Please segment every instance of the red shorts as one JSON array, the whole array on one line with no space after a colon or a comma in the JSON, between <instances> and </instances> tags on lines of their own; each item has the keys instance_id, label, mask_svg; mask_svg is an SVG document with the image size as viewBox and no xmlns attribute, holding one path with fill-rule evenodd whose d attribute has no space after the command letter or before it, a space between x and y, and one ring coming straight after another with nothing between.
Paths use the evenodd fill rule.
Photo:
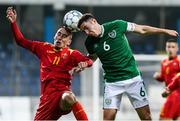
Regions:
<instances>
[{"instance_id":1,"label":"red shorts","mask_svg":"<svg viewBox=\"0 0 180 121\"><path fill-rule=\"evenodd\" d=\"M60 102L62 95L65 92L63 91L51 91L51 92L44 94L42 94L44 95L40 97L40 103L35 116L34 120L57 120L63 115L67 114L71 112L71 109L70 111L66 111L66 112L61 110L60 107Z\"/></svg>"},{"instance_id":2,"label":"red shorts","mask_svg":"<svg viewBox=\"0 0 180 121\"><path fill-rule=\"evenodd\" d=\"M160 113L160 118L167 119L175 119L180 116L180 94L179 94L175 92L172 93L172 94L168 96L164 105Z\"/></svg>"}]
</instances>

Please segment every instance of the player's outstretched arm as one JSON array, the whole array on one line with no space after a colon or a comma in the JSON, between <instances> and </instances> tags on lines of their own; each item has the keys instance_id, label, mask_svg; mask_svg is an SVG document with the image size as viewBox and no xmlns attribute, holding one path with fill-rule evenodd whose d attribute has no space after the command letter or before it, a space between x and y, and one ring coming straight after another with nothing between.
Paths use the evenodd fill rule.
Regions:
<instances>
[{"instance_id":1,"label":"player's outstretched arm","mask_svg":"<svg viewBox=\"0 0 180 121\"><path fill-rule=\"evenodd\" d=\"M32 42L29 40L25 38L24 37L21 32L19 28L16 23L17 15L16 10L13 9L13 7L8 7L6 13L7 15L6 16L8 20L11 24L11 28L15 39L16 43L21 46L28 49L31 49Z\"/></svg>"},{"instance_id":2,"label":"player's outstretched arm","mask_svg":"<svg viewBox=\"0 0 180 121\"><path fill-rule=\"evenodd\" d=\"M176 37L178 36L178 32L174 30L159 28L145 25L141 25L135 24L135 27L134 32L141 34L147 35L152 34L165 34Z\"/></svg>"}]
</instances>

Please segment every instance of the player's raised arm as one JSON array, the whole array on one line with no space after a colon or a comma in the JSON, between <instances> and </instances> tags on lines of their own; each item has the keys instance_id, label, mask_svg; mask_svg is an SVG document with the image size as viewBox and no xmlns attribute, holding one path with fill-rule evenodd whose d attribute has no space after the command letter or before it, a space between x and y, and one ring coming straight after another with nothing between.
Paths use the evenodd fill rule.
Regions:
<instances>
[{"instance_id":1,"label":"player's raised arm","mask_svg":"<svg viewBox=\"0 0 180 121\"><path fill-rule=\"evenodd\" d=\"M174 30L160 28L144 25L142 25L134 24L135 28L134 26L134 32L141 34L147 35L152 34L165 34L176 37L178 36L178 32L177 32Z\"/></svg>"},{"instance_id":2,"label":"player's raised arm","mask_svg":"<svg viewBox=\"0 0 180 121\"><path fill-rule=\"evenodd\" d=\"M21 32L19 28L16 23L17 15L16 10L13 9L13 7L8 7L6 13L7 15L6 16L10 23L11 23L11 27L15 40L17 44L25 48L30 49L32 45L32 42L28 40L25 38L24 37Z\"/></svg>"}]
</instances>

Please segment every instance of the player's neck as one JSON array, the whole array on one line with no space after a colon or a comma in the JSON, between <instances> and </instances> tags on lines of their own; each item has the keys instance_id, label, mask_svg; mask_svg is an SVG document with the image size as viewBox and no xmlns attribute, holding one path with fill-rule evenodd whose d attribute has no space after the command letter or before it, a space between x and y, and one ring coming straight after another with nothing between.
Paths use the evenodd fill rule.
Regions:
<instances>
[{"instance_id":1,"label":"player's neck","mask_svg":"<svg viewBox=\"0 0 180 121\"><path fill-rule=\"evenodd\" d=\"M177 54L176 56L171 56L167 57L170 59L168 60L172 60L176 58L177 58Z\"/></svg>"},{"instance_id":2,"label":"player's neck","mask_svg":"<svg viewBox=\"0 0 180 121\"><path fill-rule=\"evenodd\" d=\"M58 47L54 47L54 51L56 51L56 52L61 50L62 49Z\"/></svg>"},{"instance_id":3,"label":"player's neck","mask_svg":"<svg viewBox=\"0 0 180 121\"><path fill-rule=\"evenodd\" d=\"M59 47L54 47L54 51L58 52L59 51L60 51L65 48L69 48L69 46L66 46L61 48Z\"/></svg>"}]
</instances>

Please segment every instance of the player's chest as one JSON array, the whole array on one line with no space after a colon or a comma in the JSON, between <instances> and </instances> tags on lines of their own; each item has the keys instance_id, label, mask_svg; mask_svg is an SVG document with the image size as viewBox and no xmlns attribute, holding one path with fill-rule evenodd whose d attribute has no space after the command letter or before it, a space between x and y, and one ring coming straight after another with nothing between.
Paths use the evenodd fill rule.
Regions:
<instances>
[{"instance_id":1,"label":"player's chest","mask_svg":"<svg viewBox=\"0 0 180 121\"><path fill-rule=\"evenodd\" d=\"M165 62L163 65L163 68L166 74L170 74L179 72L180 70L179 64L178 61L167 61L169 62Z\"/></svg>"},{"instance_id":2,"label":"player's chest","mask_svg":"<svg viewBox=\"0 0 180 121\"><path fill-rule=\"evenodd\" d=\"M103 38L99 39L98 40L95 44L94 42L93 49L95 52L96 53L99 55L107 54L111 52L116 48L122 44L121 41L120 41L115 37L116 38L111 38L107 35L106 34Z\"/></svg>"},{"instance_id":3,"label":"player's chest","mask_svg":"<svg viewBox=\"0 0 180 121\"><path fill-rule=\"evenodd\" d=\"M46 55L44 55L44 58L43 63L47 64L48 65L60 65L67 64L68 63L70 59L70 55L69 51L61 51L57 52L55 51L48 50L46 51Z\"/></svg>"}]
</instances>

